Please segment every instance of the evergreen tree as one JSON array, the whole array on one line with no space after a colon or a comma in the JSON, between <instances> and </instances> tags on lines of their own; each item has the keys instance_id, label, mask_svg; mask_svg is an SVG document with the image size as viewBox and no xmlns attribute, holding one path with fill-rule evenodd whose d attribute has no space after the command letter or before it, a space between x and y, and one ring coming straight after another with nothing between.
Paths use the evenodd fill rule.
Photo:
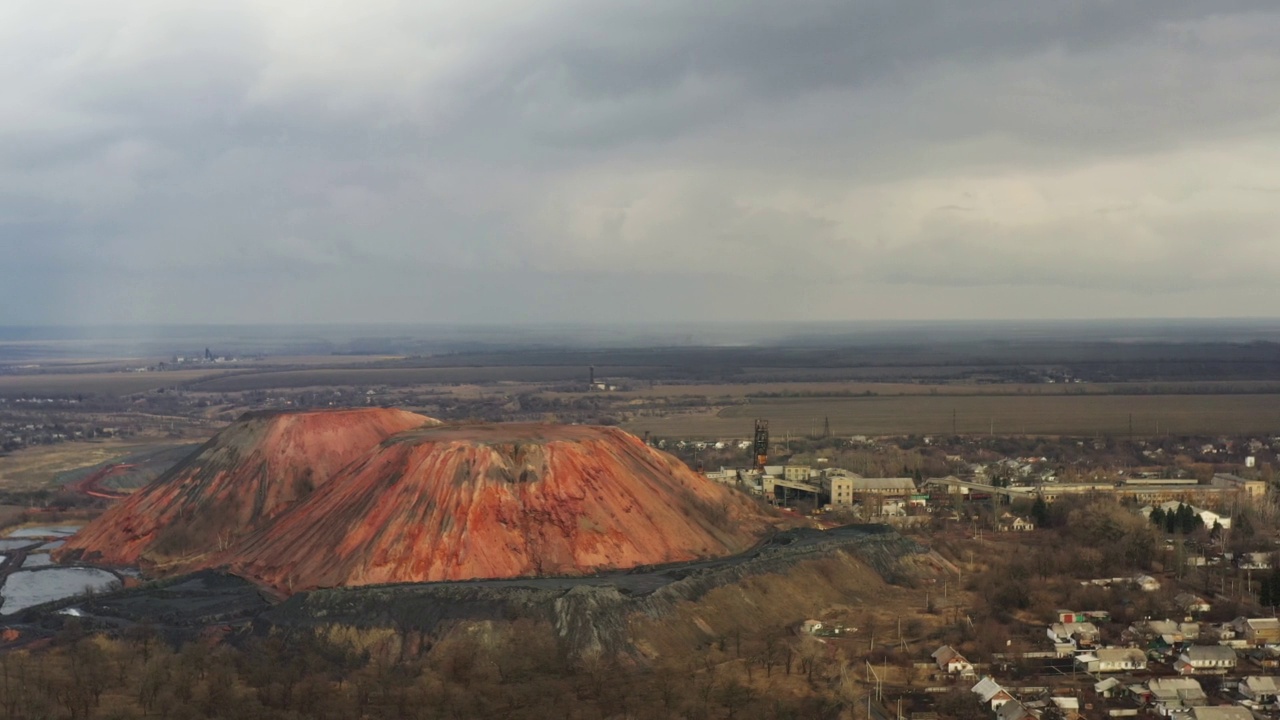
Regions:
<instances>
[{"instance_id":1,"label":"evergreen tree","mask_svg":"<svg viewBox=\"0 0 1280 720\"><path fill-rule=\"evenodd\" d=\"M1172 534L1178 530L1178 517L1176 511L1168 511L1165 516L1164 523L1165 533Z\"/></svg>"},{"instance_id":2,"label":"evergreen tree","mask_svg":"<svg viewBox=\"0 0 1280 720\"><path fill-rule=\"evenodd\" d=\"M1149 519L1152 524L1163 530L1166 523L1166 514L1161 507L1155 507L1150 514Z\"/></svg>"},{"instance_id":3,"label":"evergreen tree","mask_svg":"<svg viewBox=\"0 0 1280 720\"><path fill-rule=\"evenodd\" d=\"M1047 527L1049 516L1047 504L1042 495L1037 495L1036 499L1031 509L1031 515L1037 528Z\"/></svg>"},{"instance_id":4,"label":"evergreen tree","mask_svg":"<svg viewBox=\"0 0 1280 720\"><path fill-rule=\"evenodd\" d=\"M1199 517L1190 506L1183 504L1178 509L1178 516L1179 529L1182 534L1187 535L1193 533L1196 528L1196 521ZM1201 520L1201 526L1204 521Z\"/></svg>"},{"instance_id":5,"label":"evergreen tree","mask_svg":"<svg viewBox=\"0 0 1280 720\"><path fill-rule=\"evenodd\" d=\"M1262 579L1259 583L1258 596L1259 604L1264 607L1280 605L1280 568L1273 568L1266 578Z\"/></svg>"}]
</instances>

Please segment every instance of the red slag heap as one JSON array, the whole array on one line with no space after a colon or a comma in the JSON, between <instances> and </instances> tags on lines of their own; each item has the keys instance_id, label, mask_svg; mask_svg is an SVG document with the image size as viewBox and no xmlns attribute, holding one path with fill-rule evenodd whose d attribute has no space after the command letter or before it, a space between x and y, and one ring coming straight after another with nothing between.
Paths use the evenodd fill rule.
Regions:
<instances>
[{"instance_id":1,"label":"red slag heap","mask_svg":"<svg viewBox=\"0 0 1280 720\"><path fill-rule=\"evenodd\" d=\"M366 409L263 414L248 416L217 435L193 455L86 526L57 551L58 559L77 559L119 565L144 564L159 570L175 571L209 564L217 552L232 547L242 536L265 525L300 500L311 496L346 466L395 434L438 421L397 409Z\"/></svg>"},{"instance_id":2,"label":"red slag heap","mask_svg":"<svg viewBox=\"0 0 1280 720\"><path fill-rule=\"evenodd\" d=\"M674 458L617 429L543 424L501 424L421 428L400 434L351 465L330 482L237 545L225 558L233 572L287 593L312 588L384 583L583 574L604 570L728 555L750 548L768 529L768 521L752 501L695 473Z\"/></svg>"}]
</instances>

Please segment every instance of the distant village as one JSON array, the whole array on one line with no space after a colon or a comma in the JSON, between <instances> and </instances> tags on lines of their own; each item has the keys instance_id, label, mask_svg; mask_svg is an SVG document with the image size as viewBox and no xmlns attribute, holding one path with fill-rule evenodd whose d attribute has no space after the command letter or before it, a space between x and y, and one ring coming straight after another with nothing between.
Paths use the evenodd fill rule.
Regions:
<instances>
[{"instance_id":1,"label":"distant village","mask_svg":"<svg viewBox=\"0 0 1280 720\"><path fill-rule=\"evenodd\" d=\"M936 648L930 656L931 679L948 683L927 690L943 693L957 686L970 692L994 720L1028 720L1152 716L1193 720L1253 720L1280 715L1280 620L1274 617L1239 617L1228 622L1202 622L1195 619L1211 611L1209 601L1187 592L1176 597L1180 612L1176 619L1150 619L1130 624L1115 623L1107 611L1058 611L1056 620L1045 627L1043 650L997 657L1007 667L1010 661L1030 662L1061 675L1062 683L1055 686L998 681L991 672L997 668L972 663L949 645ZM1137 586L1144 590L1157 589L1147 584Z\"/></svg>"},{"instance_id":2,"label":"distant village","mask_svg":"<svg viewBox=\"0 0 1280 720\"><path fill-rule=\"evenodd\" d=\"M1001 589L984 586L998 569L969 581L968 608L953 604L944 621L945 634L967 637L978 658L950 644L905 644L899 624L897 646L876 651L876 636L828 619L806 621L795 630L825 643L870 642L864 673L874 693L866 699L866 716L880 720L1099 720L1137 716L1192 720L1276 720L1280 715L1280 573L1274 524L1252 528L1258 540L1246 550L1228 539L1239 521L1256 524L1272 506L1270 472L1278 439L1236 439L1146 446L1137 454L1155 460L1150 467L1092 468L1087 480L1042 457L1019 456L979 461L949 454L950 474L874 477L839 467L828 456L803 453L803 462L770 462L767 439L687 443L693 451L750 453L758 463L702 470L707 478L761 498L763 502L804 512L820 520L889 523L928 543L951 543L990 554L987 567L1006 568L998 554L1063 542L1062 526L1039 532L1055 502L1089 513L1104 507L1138 527L1154 530L1156 563L1128 564L1125 574L1071 579L1057 570L1039 579L1041 600L1048 587L1079 586L1074 596L1106 599L1097 607L1038 616L1024 604L998 611ZM897 450L880 440L857 438L843 443L871 452ZM880 688L893 672L888 660L907 663L888 695ZM1000 581L1036 593L1037 579L1024 576ZM1158 463L1175 455L1197 461L1186 471ZM930 606L909 611L928 618L939 610ZM957 588L964 570L951 566ZM992 650L996 628L1004 639Z\"/></svg>"},{"instance_id":3,"label":"distant village","mask_svg":"<svg viewBox=\"0 0 1280 720\"><path fill-rule=\"evenodd\" d=\"M1088 495L1110 497L1121 503L1141 508L1147 516L1158 507L1162 513L1186 504L1207 528L1230 527L1229 507L1243 499L1261 499L1267 494L1268 482L1258 477L1244 477L1231 473L1213 473L1206 483L1195 477L1150 477L1146 474L1089 482L1060 482L1052 475L1031 475L1032 464L1001 460L993 465L1014 468L1023 473L1010 482L992 482L990 466L972 465L967 479L952 475L928 478L896 477L866 477L846 469L805 464L766 464L755 467L725 468L703 471L707 478L763 498L782 506L806 505L814 511L851 514L859 520L896 523L905 518L955 510L957 502L989 501L993 506L1020 505L1024 508L1038 499L1049 504L1062 497ZM995 529L1019 531L1034 529L1033 519L1003 512ZM751 446L748 441L738 441L740 450ZM1248 461L1245 472L1252 472L1255 464Z\"/></svg>"}]
</instances>

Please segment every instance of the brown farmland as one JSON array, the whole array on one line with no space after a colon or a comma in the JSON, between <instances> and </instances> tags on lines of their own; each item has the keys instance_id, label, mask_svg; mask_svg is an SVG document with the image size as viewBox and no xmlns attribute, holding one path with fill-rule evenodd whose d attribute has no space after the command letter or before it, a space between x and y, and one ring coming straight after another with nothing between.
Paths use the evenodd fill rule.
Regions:
<instances>
[{"instance_id":1,"label":"brown farmland","mask_svg":"<svg viewBox=\"0 0 1280 720\"><path fill-rule=\"evenodd\" d=\"M184 384L219 374L224 371L216 370L183 370L160 372L54 372L14 375L0 375L0 396L65 396L83 393L99 393L109 395L125 395Z\"/></svg>"},{"instance_id":2,"label":"brown farmland","mask_svg":"<svg viewBox=\"0 0 1280 720\"><path fill-rule=\"evenodd\" d=\"M766 398L703 413L637 418L624 424L631 432L649 432L661 436L720 438L749 437L752 418L768 418L775 436L785 433L803 435L819 432L828 418L834 435L943 434L955 430L962 433L1065 435L1128 434L1131 415L1134 435L1175 434L1280 434L1280 396L1265 394L1232 394L1228 395L937 396L929 395L821 398Z\"/></svg>"},{"instance_id":3,"label":"brown farmland","mask_svg":"<svg viewBox=\"0 0 1280 720\"><path fill-rule=\"evenodd\" d=\"M316 368L300 370L254 371L235 373L192 383L188 386L189 390L208 392L229 392L317 387L387 385L399 386L464 383L507 382L555 382L578 379L586 382L587 370L583 367L551 366L517 366L513 367L436 367L414 368Z\"/></svg>"}]
</instances>

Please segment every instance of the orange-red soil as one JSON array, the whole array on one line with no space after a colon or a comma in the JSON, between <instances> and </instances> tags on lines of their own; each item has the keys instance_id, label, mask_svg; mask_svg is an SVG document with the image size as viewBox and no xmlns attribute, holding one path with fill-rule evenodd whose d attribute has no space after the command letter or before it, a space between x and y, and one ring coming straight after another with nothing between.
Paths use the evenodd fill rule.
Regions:
<instances>
[{"instance_id":1,"label":"orange-red soil","mask_svg":"<svg viewBox=\"0 0 1280 720\"><path fill-rule=\"evenodd\" d=\"M747 497L698 475L674 458L615 428L530 424L440 426L427 418L393 409L265 415L233 425L169 473L117 505L65 543L59 556L115 564L142 563L159 572L219 566L284 593L313 588L387 583L578 574L729 555L748 549L769 531L772 519Z\"/></svg>"},{"instance_id":2,"label":"orange-red soil","mask_svg":"<svg viewBox=\"0 0 1280 720\"><path fill-rule=\"evenodd\" d=\"M478 425L419 429L396 436L270 525L251 535L231 554L230 567L238 574L287 592L308 588L385 583L572 574L728 555L750 548L769 526L754 502L695 473L674 458L617 429L556 425Z\"/></svg>"},{"instance_id":3,"label":"orange-red soil","mask_svg":"<svg viewBox=\"0 0 1280 720\"><path fill-rule=\"evenodd\" d=\"M60 558L75 557L110 564L128 565L143 562L169 562L185 557L187 562L228 547L328 481L338 471L396 433L437 421L401 410L375 408L371 409L264 414L237 422L150 485L130 495L72 537L56 552Z\"/></svg>"}]
</instances>

